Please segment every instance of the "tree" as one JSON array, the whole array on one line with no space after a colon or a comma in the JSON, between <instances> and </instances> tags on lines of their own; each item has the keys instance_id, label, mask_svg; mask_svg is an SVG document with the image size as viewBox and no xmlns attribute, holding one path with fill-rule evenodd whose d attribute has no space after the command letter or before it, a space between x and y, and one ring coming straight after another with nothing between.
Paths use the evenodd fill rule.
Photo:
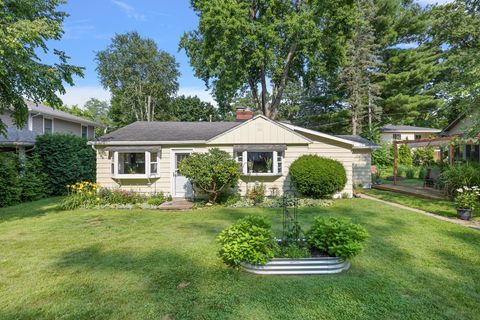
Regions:
<instances>
[{"instance_id":1,"label":"tree","mask_svg":"<svg viewBox=\"0 0 480 320\"><path fill-rule=\"evenodd\" d=\"M83 76L82 68L68 64L69 57L62 51L53 49L53 54L59 61L53 64L46 64L38 57L40 52L46 54L50 52L47 44L48 40L60 40L63 33L62 26L66 13L57 10L58 5L65 3L63 0L38 0L24 1L0 0L0 99L0 114L4 113L6 109L13 108L12 118L17 126L23 127L27 121L28 111L24 99L28 99L38 103L47 101L53 107L61 106L63 101L56 95L65 93L64 83L73 85L73 75ZM5 124L0 121L0 134L5 133Z\"/></svg>"},{"instance_id":2,"label":"tree","mask_svg":"<svg viewBox=\"0 0 480 320\"><path fill-rule=\"evenodd\" d=\"M281 104L285 89L291 81L303 80L307 82L318 74L335 65L342 59L342 40L350 22L351 1L328 0L319 2L298 0L294 1L268 0L249 1L245 0L191 0L191 5L199 16L198 29L184 34L179 47L185 50L197 77L205 81L206 85L213 88L213 93L218 102L223 101L231 102L238 92L249 90L257 109L270 118L276 118Z\"/></svg>"},{"instance_id":3,"label":"tree","mask_svg":"<svg viewBox=\"0 0 480 320\"><path fill-rule=\"evenodd\" d=\"M83 109L85 113L89 114L91 119L96 122L104 125L107 127L112 127L112 121L109 115L110 109L110 104L106 101L101 101L95 98L90 98L84 105ZM99 130L104 130L100 128ZM98 132L99 134L102 132Z\"/></svg>"},{"instance_id":4,"label":"tree","mask_svg":"<svg viewBox=\"0 0 480 320\"><path fill-rule=\"evenodd\" d=\"M379 109L376 104L378 91L378 87L374 82L373 78L378 67L377 50L378 47L375 42L375 38L374 29L372 23L375 13L375 7L372 0L355 0L356 14L353 35L347 42L346 62L341 75L347 96L347 102L350 108L351 114L352 134L355 135L361 131L362 120L367 114L368 118L368 129L372 129L373 116L379 114Z\"/></svg>"},{"instance_id":5,"label":"tree","mask_svg":"<svg viewBox=\"0 0 480 320\"><path fill-rule=\"evenodd\" d=\"M131 32L121 35L116 35L109 46L96 54L97 69L102 85L110 90L112 97L110 115L116 126L123 126L135 121L152 121L156 119L161 120L169 117L169 109L172 98L178 90L178 80L179 75L178 66L173 56L159 49L154 41L150 39L143 38L136 32Z\"/></svg>"},{"instance_id":6,"label":"tree","mask_svg":"<svg viewBox=\"0 0 480 320\"><path fill-rule=\"evenodd\" d=\"M177 121L209 121L211 116L211 121L217 121L221 119L220 115L217 109L210 103L201 101L197 96L192 97L181 95L183 96L176 97L173 103L173 119Z\"/></svg>"},{"instance_id":7,"label":"tree","mask_svg":"<svg viewBox=\"0 0 480 320\"><path fill-rule=\"evenodd\" d=\"M216 200L219 194L227 189L235 186L240 176L239 164L233 159L229 153L212 147L207 153L194 153L182 161L179 168L181 173L188 178L196 188L207 194L211 203L215 203Z\"/></svg>"}]
</instances>

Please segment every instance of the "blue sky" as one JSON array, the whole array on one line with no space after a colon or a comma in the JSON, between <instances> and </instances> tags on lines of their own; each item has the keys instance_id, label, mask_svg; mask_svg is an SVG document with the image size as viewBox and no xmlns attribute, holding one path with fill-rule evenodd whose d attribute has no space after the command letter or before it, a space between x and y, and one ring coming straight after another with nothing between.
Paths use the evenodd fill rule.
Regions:
<instances>
[{"instance_id":1,"label":"blue sky","mask_svg":"<svg viewBox=\"0 0 480 320\"><path fill-rule=\"evenodd\" d=\"M180 66L180 89L179 94L196 95L206 101L212 101L210 94L205 91L204 83L195 77L184 52L178 52L178 41L185 31L193 30L197 25L198 19L191 8L188 0L71 0L60 8L69 14L64 23L65 34L61 41L51 42L49 47L65 51L71 58L71 63L85 68L85 78L75 78L75 87L67 87L67 94L61 97L65 103L69 105L76 104L83 105L89 98L94 97L104 100L109 100L109 93L101 87L95 70L96 64L94 60L95 52L104 49L116 33L124 33L130 31L138 31L142 36L151 38L156 41L159 48L175 56ZM450 2L448 0L420 0L421 5ZM47 58L46 62L53 62Z\"/></svg>"},{"instance_id":2,"label":"blue sky","mask_svg":"<svg viewBox=\"0 0 480 320\"><path fill-rule=\"evenodd\" d=\"M117 33L124 33L130 31L138 31L142 36L151 38L155 40L159 48L175 56L177 61L180 65L180 94L197 95L204 100L211 101L209 93L205 91L204 83L195 77L184 52L178 52L178 42L184 31L194 30L199 20L191 8L188 0L87 0L75 1L71 0L60 8L71 16L65 18L64 27L65 33L61 41L50 42L50 48L64 50L71 58L71 63L85 68L85 78L75 78L75 87L67 87L67 94L62 98L66 104L82 104L91 97L96 97L102 99L108 99L110 94L101 87L95 70L96 64L94 60L95 52L103 49L110 43L110 39Z\"/></svg>"}]
</instances>

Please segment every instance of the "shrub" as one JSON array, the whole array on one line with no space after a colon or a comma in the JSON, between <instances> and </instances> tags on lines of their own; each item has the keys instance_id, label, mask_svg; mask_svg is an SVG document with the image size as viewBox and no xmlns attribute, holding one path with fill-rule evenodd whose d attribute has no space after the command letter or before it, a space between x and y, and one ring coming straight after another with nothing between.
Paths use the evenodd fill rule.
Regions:
<instances>
[{"instance_id":1,"label":"shrub","mask_svg":"<svg viewBox=\"0 0 480 320\"><path fill-rule=\"evenodd\" d=\"M478 206L480 191L479 187L475 186L471 187L473 188L467 187L465 187L457 189L457 195L455 199L455 201L457 208L466 209L470 209L475 210Z\"/></svg>"},{"instance_id":2,"label":"shrub","mask_svg":"<svg viewBox=\"0 0 480 320\"><path fill-rule=\"evenodd\" d=\"M384 167L393 166L393 157L392 146L393 145L384 143L385 144L382 144L380 148L376 149L372 152L372 165L375 165L380 167Z\"/></svg>"},{"instance_id":3,"label":"shrub","mask_svg":"<svg viewBox=\"0 0 480 320\"><path fill-rule=\"evenodd\" d=\"M407 145L403 144L398 148L398 163L404 165L411 166L413 163L413 159L411 150Z\"/></svg>"},{"instance_id":4,"label":"shrub","mask_svg":"<svg viewBox=\"0 0 480 320\"><path fill-rule=\"evenodd\" d=\"M423 166L419 169L418 175L418 179L424 180L422 179L424 179L427 172L427 168Z\"/></svg>"},{"instance_id":5,"label":"shrub","mask_svg":"<svg viewBox=\"0 0 480 320\"><path fill-rule=\"evenodd\" d=\"M313 225L306 235L307 242L310 246L319 250L331 256L340 257L344 259L348 259L357 255L363 248L363 243L368 237L367 231L360 225L351 223L349 219L343 219L316 217Z\"/></svg>"},{"instance_id":6,"label":"shrub","mask_svg":"<svg viewBox=\"0 0 480 320\"><path fill-rule=\"evenodd\" d=\"M48 176L49 189L52 195L63 195L67 193L67 185L73 184L79 181L95 181L96 169L95 152L91 147L87 145L85 139L69 134L64 134L57 133L38 136L35 146L42 163L43 170Z\"/></svg>"},{"instance_id":7,"label":"shrub","mask_svg":"<svg viewBox=\"0 0 480 320\"><path fill-rule=\"evenodd\" d=\"M407 167L406 172L406 178L410 179L414 179L415 177L416 169L414 167L410 166L411 167Z\"/></svg>"},{"instance_id":8,"label":"shrub","mask_svg":"<svg viewBox=\"0 0 480 320\"><path fill-rule=\"evenodd\" d=\"M157 206L162 204L168 200L166 199L165 195L161 192L152 196L147 199L147 204Z\"/></svg>"},{"instance_id":9,"label":"shrub","mask_svg":"<svg viewBox=\"0 0 480 320\"><path fill-rule=\"evenodd\" d=\"M298 192L307 197L320 198L328 197L342 190L345 186L347 179L345 169L341 163L335 160L321 157L314 155L303 155L297 159L291 164L289 173L290 173L293 184Z\"/></svg>"},{"instance_id":10,"label":"shrub","mask_svg":"<svg viewBox=\"0 0 480 320\"><path fill-rule=\"evenodd\" d=\"M48 185L48 175L43 172L42 163L39 154L35 153L26 159L23 169L23 173L19 179L19 185L21 189L21 201L32 201L40 199L45 197L49 194Z\"/></svg>"},{"instance_id":11,"label":"shrub","mask_svg":"<svg viewBox=\"0 0 480 320\"><path fill-rule=\"evenodd\" d=\"M257 183L257 182L253 185L255 186L246 193L248 193L248 197L255 203L260 203L264 201L265 197L265 185L262 183Z\"/></svg>"},{"instance_id":12,"label":"shrub","mask_svg":"<svg viewBox=\"0 0 480 320\"><path fill-rule=\"evenodd\" d=\"M254 201L249 198L245 197L244 197L242 198L241 198L234 203L230 204L229 207L236 208L249 208L255 206Z\"/></svg>"},{"instance_id":13,"label":"shrub","mask_svg":"<svg viewBox=\"0 0 480 320\"><path fill-rule=\"evenodd\" d=\"M217 239L222 246L219 253L223 261L230 266L238 266L241 262L245 262L253 264L263 264L267 263L269 259L273 258L274 254L273 236L270 229L271 225L265 218L257 216L249 216L239 220L234 224L221 232Z\"/></svg>"},{"instance_id":14,"label":"shrub","mask_svg":"<svg viewBox=\"0 0 480 320\"><path fill-rule=\"evenodd\" d=\"M8 153L0 153L0 207L9 206L15 204L19 202L21 198L21 188L19 184L19 180L20 164L18 156L16 154L7 152Z\"/></svg>"},{"instance_id":15,"label":"shrub","mask_svg":"<svg viewBox=\"0 0 480 320\"><path fill-rule=\"evenodd\" d=\"M433 165L435 163L434 156L434 149L431 147L428 147L424 148L416 148L413 152L413 163L418 166L418 165L427 166Z\"/></svg>"},{"instance_id":16,"label":"shrub","mask_svg":"<svg viewBox=\"0 0 480 320\"><path fill-rule=\"evenodd\" d=\"M440 174L438 183L440 187L445 189L449 195L454 195L456 190L462 187L467 186L467 187L480 186L480 166L477 164L468 163L464 164L458 164L449 166Z\"/></svg>"},{"instance_id":17,"label":"shrub","mask_svg":"<svg viewBox=\"0 0 480 320\"><path fill-rule=\"evenodd\" d=\"M239 165L227 152L214 148L205 153L194 153L185 159L180 164L180 172L188 178L189 178L195 188L199 189L207 194L210 202L215 203L218 196L224 189L234 187L237 183L240 176Z\"/></svg>"},{"instance_id":18,"label":"shrub","mask_svg":"<svg viewBox=\"0 0 480 320\"><path fill-rule=\"evenodd\" d=\"M144 195L131 191L119 189L111 190L102 190L100 194L102 198L106 203L111 204L123 204L121 205L130 204L136 204L144 202L147 199Z\"/></svg>"},{"instance_id":19,"label":"shrub","mask_svg":"<svg viewBox=\"0 0 480 320\"><path fill-rule=\"evenodd\" d=\"M67 197L65 197L60 206L62 210L73 210L77 208L89 208L101 203L102 200L97 193L97 189L100 188L98 184L87 181L83 181L67 186L70 193Z\"/></svg>"}]
</instances>

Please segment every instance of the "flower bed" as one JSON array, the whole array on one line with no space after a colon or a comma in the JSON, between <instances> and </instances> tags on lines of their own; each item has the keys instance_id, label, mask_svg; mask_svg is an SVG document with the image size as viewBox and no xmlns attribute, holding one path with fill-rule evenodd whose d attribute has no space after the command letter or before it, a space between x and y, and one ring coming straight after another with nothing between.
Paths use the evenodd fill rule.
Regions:
<instances>
[{"instance_id":1,"label":"flower bed","mask_svg":"<svg viewBox=\"0 0 480 320\"><path fill-rule=\"evenodd\" d=\"M270 222L259 216L250 216L239 220L234 224L220 233L218 240L221 245L220 255L225 263L233 267L243 267L246 271L258 274L328 274L339 273L348 269L350 265L348 260L363 251L363 243L368 237L367 231L360 225L352 223L346 219L328 218L317 216L313 225L305 234L305 238L299 236L303 233L296 220L287 230L284 222L284 236L281 240L273 238Z\"/></svg>"},{"instance_id":2,"label":"flower bed","mask_svg":"<svg viewBox=\"0 0 480 320\"><path fill-rule=\"evenodd\" d=\"M97 209L101 208L124 209L140 208L151 209L156 209L163 203L171 200L171 196L166 196L162 193L147 196L142 194L130 191L117 189L113 190L102 188L99 184L86 181L82 181L72 185L68 185L69 193L66 198L62 201L61 208L64 210L72 210L78 208L86 208Z\"/></svg>"}]
</instances>

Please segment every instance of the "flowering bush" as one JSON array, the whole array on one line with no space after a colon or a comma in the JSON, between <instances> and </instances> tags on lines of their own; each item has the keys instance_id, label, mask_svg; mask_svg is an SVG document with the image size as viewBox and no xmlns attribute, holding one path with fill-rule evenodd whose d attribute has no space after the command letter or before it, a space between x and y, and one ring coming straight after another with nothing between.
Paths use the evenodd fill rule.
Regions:
<instances>
[{"instance_id":1,"label":"flowering bush","mask_svg":"<svg viewBox=\"0 0 480 320\"><path fill-rule=\"evenodd\" d=\"M464 187L457 189L457 197L456 195L455 200L457 207L457 208L466 209L475 209L478 205L480 194L480 188L476 186L470 187L464 186Z\"/></svg>"}]
</instances>

